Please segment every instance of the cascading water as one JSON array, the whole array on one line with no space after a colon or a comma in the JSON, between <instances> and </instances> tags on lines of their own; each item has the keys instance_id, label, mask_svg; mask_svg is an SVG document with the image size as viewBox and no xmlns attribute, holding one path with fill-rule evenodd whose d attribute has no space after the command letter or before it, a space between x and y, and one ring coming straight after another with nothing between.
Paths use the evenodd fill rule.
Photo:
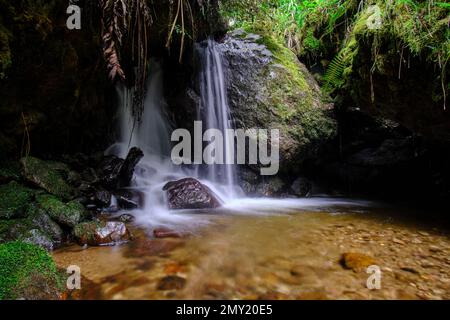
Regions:
<instances>
[{"instance_id":1,"label":"cascading water","mask_svg":"<svg viewBox=\"0 0 450 320\"><path fill-rule=\"evenodd\" d=\"M192 176L193 172L174 165L170 159L171 147L170 137L172 129L165 111L166 103L163 96L163 74L161 65L155 61L151 61L150 65L151 73L147 82L147 88L143 114L140 123L134 120L131 109L132 103L132 91L122 86L117 88L120 101L120 111L119 115L120 125L120 141L109 148L106 152L124 158L131 147L136 146L143 150L144 156L135 170L134 179L132 189L140 191L144 197L144 207L136 211L137 222L156 226L175 225L182 225L192 219L186 215L168 214L163 187L168 181L181 179L187 176Z\"/></svg>"},{"instance_id":2,"label":"cascading water","mask_svg":"<svg viewBox=\"0 0 450 320\"><path fill-rule=\"evenodd\" d=\"M222 134L224 139L223 144L223 160L234 154L232 149L234 144L226 133L227 129L231 129L231 117L228 103L226 86L223 69L223 60L221 52L217 49L215 40L210 39L197 45L197 51L201 64L201 71L199 76L201 96L201 104L197 110L198 118L202 121L204 129L218 129ZM204 176L207 180L217 184L225 185L227 195L236 196L236 176L235 165L231 164L214 164L202 166L197 168L198 176ZM211 163L215 162L215 155L212 156L207 153L207 163Z\"/></svg>"},{"instance_id":3,"label":"cascading water","mask_svg":"<svg viewBox=\"0 0 450 320\"><path fill-rule=\"evenodd\" d=\"M183 225L188 221L199 220L187 215L176 214L168 211L164 193L162 189L167 182L191 176L199 179L208 186L224 200L228 200L235 192L235 172L231 165L212 165L204 166L198 165L192 168L184 168L173 164L170 158L171 148L171 142L170 138L172 130L168 118L165 113L166 105L163 95L163 77L162 66L153 60L150 65L151 72L147 85L146 97L144 103L145 108L140 122L135 121L131 113L132 95L132 90L122 87L118 88L121 105L119 117L120 121L121 134L120 141L108 149L107 153L125 158L130 147L136 146L142 149L144 153L144 157L136 168L135 172L133 189L140 190L145 196L145 205L137 215L137 219L144 224L161 225ZM209 40L198 47L197 51L202 62L200 77L202 103L198 111L198 120L202 121L204 130L213 128L225 132L229 127L229 113L221 56L213 41ZM229 141L225 139L225 155L229 153Z\"/></svg>"},{"instance_id":4,"label":"cascading water","mask_svg":"<svg viewBox=\"0 0 450 320\"><path fill-rule=\"evenodd\" d=\"M132 100L132 90L121 87L117 89L121 101L120 116L121 137L119 142L109 148L106 152L124 158L131 147L136 146L144 150L144 157L138 165L135 171L132 189L140 191L144 196L145 200L143 208L136 210L135 215L138 223L142 225L159 226L189 230L197 225L208 223L206 219L176 211L169 211L163 187L167 182L188 177L196 177L209 187L224 200L224 208L228 213L262 214L273 213L274 207L279 212L291 212L300 207L312 207L338 205L350 205L348 201L328 199L323 200L313 199L298 199L284 200L243 198L238 195L234 165L197 165L190 168L174 165L170 159L171 147L171 134L172 130L169 119L165 112L166 104L163 95L163 74L161 65L153 60L150 64L151 72L148 80L144 111L140 122L136 122L133 118L131 110ZM198 110L198 120L202 120L203 130L214 129L221 131L224 138L224 160L231 151L232 143L224 132L230 128L230 112L228 106L222 56L213 40L207 40L197 46L197 53L201 62L201 68L199 76L201 92L201 104Z\"/></svg>"}]
</instances>

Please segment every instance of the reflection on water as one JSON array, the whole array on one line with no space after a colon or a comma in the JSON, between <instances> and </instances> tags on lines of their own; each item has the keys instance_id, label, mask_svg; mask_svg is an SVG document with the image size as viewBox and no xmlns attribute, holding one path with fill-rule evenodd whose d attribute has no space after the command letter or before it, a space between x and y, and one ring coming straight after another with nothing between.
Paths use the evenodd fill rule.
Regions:
<instances>
[{"instance_id":1,"label":"reflection on water","mask_svg":"<svg viewBox=\"0 0 450 320\"><path fill-rule=\"evenodd\" d=\"M409 299L429 299L450 298L450 270L449 239L446 231L431 228L426 230L411 223L407 225L391 219L385 209L369 202L332 199L287 200L279 201L259 199L242 201L238 204L229 203L222 214L210 215L206 214L188 215L193 219L208 221L208 225L193 224L185 238L157 239L151 238L152 230L149 226L133 225L135 240L125 245L113 247L92 247L85 249L75 246L55 251L54 256L59 266L79 265L86 281L82 282L83 289L75 298L134 299ZM382 269L382 290L370 290L365 287L368 274L345 269L340 262L342 254L348 252L358 252L372 257ZM291 208L301 205L302 210L294 212Z\"/></svg>"}]
</instances>

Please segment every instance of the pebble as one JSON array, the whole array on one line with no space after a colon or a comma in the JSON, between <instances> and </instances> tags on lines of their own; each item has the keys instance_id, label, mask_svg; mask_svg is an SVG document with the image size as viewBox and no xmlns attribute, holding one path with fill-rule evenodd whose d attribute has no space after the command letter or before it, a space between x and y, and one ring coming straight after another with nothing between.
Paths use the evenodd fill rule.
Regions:
<instances>
[{"instance_id":1,"label":"pebble","mask_svg":"<svg viewBox=\"0 0 450 320\"><path fill-rule=\"evenodd\" d=\"M405 245L405 242L399 239L395 238L393 238L393 242L397 244Z\"/></svg>"}]
</instances>

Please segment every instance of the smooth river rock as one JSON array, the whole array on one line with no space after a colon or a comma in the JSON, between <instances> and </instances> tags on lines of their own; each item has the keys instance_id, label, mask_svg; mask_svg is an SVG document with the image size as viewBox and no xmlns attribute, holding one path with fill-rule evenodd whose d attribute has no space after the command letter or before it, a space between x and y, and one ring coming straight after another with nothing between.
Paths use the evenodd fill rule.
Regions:
<instances>
[{"instance_id":1,"label":"smooth river rock","mask_svg":"<svg viewBox=\"0 0 450 320\"><path fill-rule=\"evenodd\" d=\"M194 178L187 178L176 181L168 182L162 189L167 192L168 203L169 209L211 209L221 207L221 202L218 197L206 186Z\"/></svg>"}]
</instances>

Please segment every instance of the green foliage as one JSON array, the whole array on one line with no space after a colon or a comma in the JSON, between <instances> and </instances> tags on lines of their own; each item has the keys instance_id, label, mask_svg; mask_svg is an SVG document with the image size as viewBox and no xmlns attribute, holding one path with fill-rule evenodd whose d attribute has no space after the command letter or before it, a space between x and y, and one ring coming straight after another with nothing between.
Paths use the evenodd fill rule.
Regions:
<instances>
[{"instance_id":1,"label":"green foliage","mask_svg":"<svg viewBox=\"0 0 450 320\"><path fill-rule=\"evenodd\" d=\"M55 265L49 254L43 249L37 246L20 242L8 242L10 243L0 244L0 300L22 298L24 294L32 288L44 284L44 287L52 287L60 289L63 287Z\"/></svg>"},{"instance_id":2,"label":"green foliage","mask_svg":"<svg viewBox=\"0 0 450 320\"><path fill-rule=\"evenodd\" d=\"M238 27L270 35L285 42L287 46L300 57L314 63L324 58L333 60L325 76L326 88L330 91L344 86L351 72L354 58L359 46L373 47L373 73L380 65L377 53L382 44L390 44L396 55L405 50L415 56L425 59L439 66L444 98L447 90L445 82L446 66L450 57L450 4L442 1L428 0L268 0L257 1L247 0L242 1L231 0L222 5L223 14ZM370 24L375 18L379 18L380 25L376 28L370 28ZM375 17L374 4L379 12L379 17Z\"/></svg>"}]
</instances>

